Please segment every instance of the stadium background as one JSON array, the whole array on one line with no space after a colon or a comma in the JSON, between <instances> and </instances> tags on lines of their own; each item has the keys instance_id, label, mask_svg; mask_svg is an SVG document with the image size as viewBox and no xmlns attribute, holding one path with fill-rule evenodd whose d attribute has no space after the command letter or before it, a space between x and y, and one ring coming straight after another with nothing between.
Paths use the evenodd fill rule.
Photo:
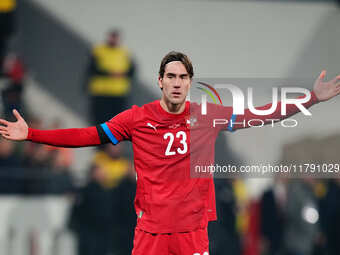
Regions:
<instances>
[{"instance_id":1,"label":"stadium background","mask_svg":"<svg viewBox=\"0 0 340 255\"><path fill-rule=\"evenodd\" d=\"M192 59L197 77L237 77L241 78L290 77L313 80L324 68L328 71L327 78L339 74L340 52L339 47L340 31L339 24L340 18L338 5L332 1L158 1L81 1L19 0L17 12L17 30L9 48L21 55L28 70L24 98L31 111L46 122L62 118L64 127L87 127L88 105L86 94L82 90L83 75L89 50L93 45L103 40L109 28L119 28L122 32L123 42L131 51L138 66L138 77L130 97L130 104L143 104L159 97L160 93L156 81L160 60L170 49L186 52ZM24 196L3 194L0 198L0 254L75 254L75 239L65 227L72 202L64 195ZM285 132L281 131L278 139L275 130L248 130L221 137L217 151L231 151L234 157L250 162L261 159L272 162L278 161L291 142L302 141L300 151L310 150L310 143L303 147L304 140L311 136L321 141L316 141L312 148L334 151L339 150L339 135L337 111L340 101L336 99L326 104L315 107L310 124L302 130ZM76 179L81 183L93 156L94 149L76 149L72 169ZM251 179L243 182L248 195L238 195L249 204L258 200L266 187L272 183L271 179ZM323 142L331 135L333 144ZM257 91L269 92L266 88L258 87ZM264 95L258 102L267 102ZM261 150L253 149L261 143ZM217 157L223 157L223 153L218 153Z\"/></svg>"}]
</instances>

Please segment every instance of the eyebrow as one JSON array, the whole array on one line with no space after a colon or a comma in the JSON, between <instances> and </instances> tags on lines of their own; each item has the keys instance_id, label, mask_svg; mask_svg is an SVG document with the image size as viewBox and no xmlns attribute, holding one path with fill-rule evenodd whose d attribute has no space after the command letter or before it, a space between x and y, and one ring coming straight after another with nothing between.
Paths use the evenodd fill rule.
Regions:
<instances>
[{"instance_id":1,"label":"eyebrow","mask_svg":"<svg viewBox=\"0 0 340 255\"><path fill-rule=\"evenodd\" d=\"M180 77L189 76L189 74L187 73L182 73L184 74L179 74ZM167 76L176 76L176 74L174 73L166 73Z\"/></svg>"}]
</instances>

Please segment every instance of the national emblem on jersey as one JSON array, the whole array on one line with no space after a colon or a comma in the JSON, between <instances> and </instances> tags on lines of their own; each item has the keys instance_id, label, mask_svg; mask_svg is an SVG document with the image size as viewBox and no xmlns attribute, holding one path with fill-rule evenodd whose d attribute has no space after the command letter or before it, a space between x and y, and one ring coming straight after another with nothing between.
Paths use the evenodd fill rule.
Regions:
<instances>
[{"instance_id":1,"label":"national emblem on jersey","mask_svg":"<svg viewBox=\"0 0 340 255\"><path fill-rule=\"evenodd\" d=\"M186 117L186 125L188 129L190 129L194 127L197 127L198 125L197 118L194 116L190 116Z\"/></svg>"}]
</instances>

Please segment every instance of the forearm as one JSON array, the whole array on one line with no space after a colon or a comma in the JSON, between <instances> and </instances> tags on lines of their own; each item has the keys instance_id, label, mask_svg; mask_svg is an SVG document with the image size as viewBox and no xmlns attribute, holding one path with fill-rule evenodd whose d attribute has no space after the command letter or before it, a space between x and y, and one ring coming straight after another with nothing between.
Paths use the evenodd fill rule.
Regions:
<instances>
[{"instance_id":1,"label":"forearm","mask_svg":"<svg viewBox=\"0 0 340 255\"><path fill-rule=\"evenodd\" d=\"M264 124L268 124L282 120L288 118L293 115L301 111L300 110L295 104L287 104L286 107L286 113L284 116L281 112L281 107L282 101L278 102L277 106L274 112L270 114L264 115L258 115L253 113L248 109L246 110L244 115L240 115L236 117L236 119L233 124L233 129L247 128L250 127L249 122L250 120L259 120L263 122ZM307 109L309 108L313 105L319 102L314 92L311 92L311 96L310 100L305 103L301 104ZM260 107L255 108L258 110L266 110L271 108L272 104L267 104L267 105ZM252 124L254 125L255 121ZM298 98L302 98L304 97L300 97Z\"/></svg>"},{"instance_id":2,"label":"forearm","mask_svg":"<svg viewBox=\"0 0 340 255\"><path fill-rule=\"evenodd\" d=\"M93 146L101 144L101 141L98 134L97 127L93 126L94 127L82 128L65 129L47 130L43 130L33 129L29 128L28 133L27 140L38 143L41 143L61 147L80 147Z\"/></svg>"}]
</instances>

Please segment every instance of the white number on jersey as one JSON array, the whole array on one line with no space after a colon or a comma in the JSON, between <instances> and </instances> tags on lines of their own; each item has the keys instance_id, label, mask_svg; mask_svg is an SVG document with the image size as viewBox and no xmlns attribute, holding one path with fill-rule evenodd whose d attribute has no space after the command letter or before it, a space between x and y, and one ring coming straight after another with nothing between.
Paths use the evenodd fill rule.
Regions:
<instances>
[{"instance_id":1,"label":"white number on jersey","mask_svg":"<svg viewBox=\"0 0 340 255\"><path fill-rule=\"evenodd\" d=\"M183 148L177 148L177 153L181 154L185 154L186 153L188 149L187 142L186 143L187 138L186 134L184 131L180 131L176 133L176 138L180 139L180 143L183 145ZM171 151L174 140L175 135L169 132L164 134L163 138L166 140L169 138L169 140L165 153L166 156L171 156L176 154L176 151Z\"/></svg>"}]
</instances>

